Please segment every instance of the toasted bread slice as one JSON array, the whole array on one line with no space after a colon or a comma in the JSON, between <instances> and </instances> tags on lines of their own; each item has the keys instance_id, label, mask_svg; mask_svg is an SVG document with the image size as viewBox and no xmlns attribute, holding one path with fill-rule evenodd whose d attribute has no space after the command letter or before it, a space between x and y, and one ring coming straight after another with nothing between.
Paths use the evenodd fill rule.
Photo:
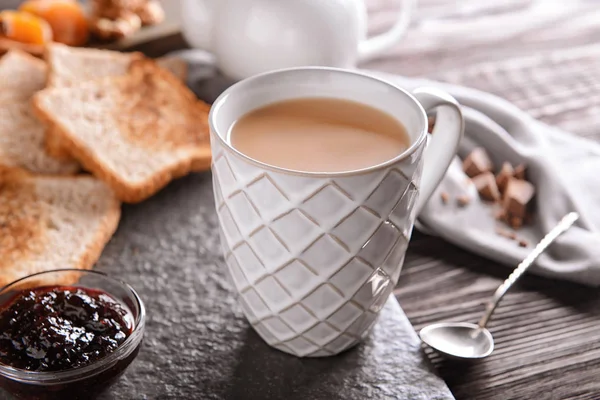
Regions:
<instances>
[{"instance_id":1,"label":"toasted bread slice","mask_svg":"<svg viewBox=\"0 0 600 400\"><path fill-rule=\"evenodd\" d=\"M0 167L0 287L29 274L63 268L90 269L99 257L104 247L116 229L120 218L120 204L111 190L102 182L90 176L64 177L32 175L21 170L8 170Z\"/></svg>"},{"instance_id":2,"label":"toasted bread slice","mask_svg":"<svg viewBox=\"0 0 600 400\"><path fill-rule=\"evenodd\" d=\"M108 50L70 47L62 44L51 44L46 47L45 58L49 65L48 87L70 87L86 81L104 77L125 75L134 60L139 60L144 58L141 53L125 53ZM49 127L47 134L46 145L47 152L54 157L61 160L73 160L67 148L61 144L60 136L52 132L53 127ZM157 60L158 65L169 70L184 82L187 75L187 62L175 57L165 57Z\"/></svg>"},{"instance_id":3,"label":"toasted bread slice","mask_svg":"<svg viewBox=\"0 0 600 400\"><path fill-rule=\"evenodd\" d=\"M188 74L188 65L186 61L178 57L172 56L167 56L156 59L157 64L161 67L171 72L175 76L183 82L185 82L187 78Z\"/></svg>"},{"instance_id":4,"label":"toasted bread slice","mask_svg":"<svg viewBox=\"0 0 600 400\"><path fill-rule=\"evenodd\" d=\"M46 46L45 58L49 65L48 84L49 87L69 87L80 83L86 81L109 76L116 76L126 74L131 63L134 60L143 58L142 53L123 53L114 51L86 48L81 48L71 47L61 44L53 43Z\"/></svg>"},{"instance_id":5,"label":"toasted bread slice","mask_svg":"<svg viewBox=\"0 0 600 400\"><path fill-rule=\"evenodd\" d=\"M11 50L4 55L0 60L0 104L4 104L19 101L27 101L38 91L46 87L47 67L45 62L22 51L16 50Z\"/></svg>"},{"instance_id":6,"label":"toasted bread slice","mask_svg":"<svg viewBox=\"0 0 600 400\"><path fill-rule=\"evenodd\" d=\"M48 155L45 150L45 138L46 128L35 116L29 102L15 102L7 104L0 104L0 166L23 168L39 174L59 174L70 175L78 171L79 167L76 162L60 161Z\"/></svg>"},{"instance_id":7,"label":"toasted bread slice","mask_svg":"<svg viewBox=\"0 0 600 400\"><path fill-rule=\"evenodd\" d=\"M77 163L59 161L49 156L45 150L45 128L35 117L31 111L30 103L32 95L46 86L47 66L43 61L28 54L20 51L10 51L0 59L0 165L11 167L21 167L37 173L48 174L74 174L79 168Z\"/></svg>"},{"instance_id":8,"label":"toasted bread slice","mask_svg":"<svg viewBox=\"0 0 600 400\"><path fill-rule=\"evenodd\" d=\"M210 168L210 153L207 104L197 100L195 96L180 80L150 60L133 61L127 76L109 77L83 83L71 88L48 88L38 93L34 98L33 103L39 117L58 128L54 131L68 148L70 153L88 170L108 184L122 201L134 203L144 200L158 191L174 178L202 168Z\"/></svg>"},{"instance_id":9,"label":"toasted bread slice","mask_svg":"<svg viewBox=\"0 0 600 400\"><path fill-rule=\"evenodd\" d=\"M20 51L10 51L0 59L0 166L21 167L37 173L48 174L73 174L79 169L77 163L59 161L49 156L45 151L45 127L35 117L31 111L30 101L33 94L42 89L46 84L47 67L43 61Z\"/></svg>"}]
</instances>

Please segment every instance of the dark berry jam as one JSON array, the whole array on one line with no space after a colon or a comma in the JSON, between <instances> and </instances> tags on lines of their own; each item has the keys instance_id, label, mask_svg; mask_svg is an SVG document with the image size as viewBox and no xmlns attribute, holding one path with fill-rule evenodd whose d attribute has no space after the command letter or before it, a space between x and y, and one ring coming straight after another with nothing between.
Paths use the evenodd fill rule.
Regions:
<instances>
[{"instance_id":1,"label":"dark berry jam","mask_svg":"<svg viewBox=\"0 0 600 400\"><path fill-rule=\"evenodd\" d=\"M131 314L120 303L104 292L87 288L56 286L58 287L43 287L19 292L0 309L0 363L24 370L43 372L50 371L61 371L84 366L92 363L115 351L131 334L133 325Z\"/></svg>"}]
</instances>

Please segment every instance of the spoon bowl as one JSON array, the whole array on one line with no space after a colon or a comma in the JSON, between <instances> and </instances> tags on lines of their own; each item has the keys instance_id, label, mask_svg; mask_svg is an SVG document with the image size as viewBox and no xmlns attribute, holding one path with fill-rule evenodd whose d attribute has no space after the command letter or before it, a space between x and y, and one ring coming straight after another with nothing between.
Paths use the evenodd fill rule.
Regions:
<instances>
[{"instance_id":1,"label":"spoon bowl","mask_svg":"<svg viewBox=\"0 0 600 400\"><path fill-rule=\"evenodd\" d=\"M422 341L438 351L446 355L457 358L477 359L486 357L491 354L494 348L494 342L491 333L485 328L481 328L477 324L467 323L438 323L427 326L421 330L419 334Z\"/></svg>"},{"instance_id":2,"label":"spoon bowl","mask_svg":"<svg viewBox=\"0 0 600 400\"><path fill-rule=\"evenodd\" d=\"M491 333L485 328L497 306L507 292L514 284L531 266L537 258L557 237L570 228L580 216L575 212L571 212L564 217L537 245L533 250L498 288L486 306L486 310L478 324L464 323L440 323L429 325L422 329L419 334L423 342L441 353L455 358L468 359L477 359L487 357L494 350L494 343Z\"/></svg>"}]
</instances>

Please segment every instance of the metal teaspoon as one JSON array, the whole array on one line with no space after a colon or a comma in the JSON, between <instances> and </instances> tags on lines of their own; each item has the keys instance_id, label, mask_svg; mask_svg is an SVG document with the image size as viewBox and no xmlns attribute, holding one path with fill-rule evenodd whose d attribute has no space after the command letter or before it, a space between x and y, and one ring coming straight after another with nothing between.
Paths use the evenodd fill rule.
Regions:
<instances>
[{"instance_id":1,"label":"metal teaspoon","mask_svg":"<svg viewBox=\"0 0 600 400\"><path fill-rule=\"evenodd\" d=\"M419 334L422 340L431 347L443 354L456 358L473 359L484 358L491 354L494 348L494 343L492 335L485 327L502 298L513 285L556 238L569 229L580 216L575 212L571 212L564 217L536 246L533 250L498 288L487 304L485 313L477 324L467 323L438 323L429 325L423 328Z\"/></svg>"}]
</instances>

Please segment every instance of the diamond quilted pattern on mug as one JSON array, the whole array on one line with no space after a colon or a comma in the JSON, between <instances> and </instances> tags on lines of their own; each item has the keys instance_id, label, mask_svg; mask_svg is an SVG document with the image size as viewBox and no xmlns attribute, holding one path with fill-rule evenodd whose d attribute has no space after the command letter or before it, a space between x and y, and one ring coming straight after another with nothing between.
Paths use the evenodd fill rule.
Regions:
<instances>
[{"instance_id":1,"label":"diamond quilted pattern on mug","mask_svg":"<svg viewBox=\"0 0 600 400\"><path fill-rule=\"evenodd\" d=\"M343 331L352 323L365 312L351 302L347 302L338 310L326 320L333 325L341 331Z\"/></svg>"},{"instance_id":2,"label":"diamond quilted pattern on mug","mask_svg":"<svg viewBox=\"0 0 600 400\"><path fill-rule=\"evenodd\" d=\"M341 333L326 323L321 322L303 334L304 337L309 339L320 346L322 346L328 343L333 339Z\"/></svg>"},{"instance_id":3,"label":"diamond quilted pattern on mug","mask_svg":"<svg viewBox=\"0 0 600 400\"><path fill-rule=\"evenodd\" d=\"M368 173L346 177L340 177L335 179L336 184L352 197L353 200L359 203L364 201L373 191L378 186L385 174L385 169L379 170L369 173Z\"/></svg>"},{"instance_id":4,"label":"diamond quilted pattern on mug","mask_svg":"<svg viewBox=\"0 0 600 400\"><path fill-rule=\"evenodd\" d=\"M417 179L421 176L424 157L421 157L423 152L427 146L419 146L410 156L409 161L402 163L402 169L406 176L413 177L413 179Z\"/></svg>"},{"instance_id":5,"label":"diamond quilted pattern on mug","mask_svg":"<svg viewBox=\"0 0 600 400\"><path fill-rule=\"evenodd\" d=\"M265 317L271 313L268 307L253 288L249 288L249 289L242 294L242 295L248 306L251 310L257 319L261 319Z\"/></svg>"},{"instance_id":6,"label":"diamond quilted pattern on mug","mask_svg":"<svg viewBox=\"0 0 600 400\"><path fill-rule=\"evenodd\" d=\"M225 260L228 266L228 269L230 273L235 286L238 290L242 290L248 286L248 282L241 269L236 259L232 253L226 260Z\"/></svg>"},{"instance_id":7,"label":"diamond quilted pattern on mug","mask_svg":"<svg viewBox=\"0 0 600 400\"><path fill-rule=\"evenodd\" d=\"M252 205L244 192L238 192L227 200L227 204L233 217L235 218L238 227L242 235L246 236L261 224L261 220L255 209Z\"/></svg>"},{"instance_id":8,"label":"diamond quilted pattern on mug","mask_svg":"<svg viewBox=\"0 0 600 400\"><path fill-rule=\"evenodd\" d=\"M241 239L241 234L232 216L230 210L225 205L218 215L223 229L223 233L225 237L228 247L231 248L235 246Z\"/></svg>"},{"instance_id":9,"label":"diamond quilted pattern on mug","mask_svg":"<svg viewBox=\"0 0 600 400\"><path fill-rule=\"evenodd\" d=\"M412 182L409 186L398 203L394 208L389 216L389 220L400 229L405 236L409 238L412 230L412 226L414 219L413 215L416 211L414 205L418 196L418 191Z\"/></svg>"},{"instance_id":10,"label":"diamond quilted pattern on mug","mask_svg":"<svg viewBox=\"0 0 600 400\"><path fill-rule=\"evenodd\" d=\"M303 300L302 304L309 309L320 319L324 319L328 316L342 304L344 299L331 285L326 283L320 286Z\"/></svg>"},{"instance_id":11,"label":"diamond quilted pattern on mug","mask_svg":"<svg viewBox=\"0 0 600 400\"><path fill-rule=\"evenodd\" d=\"M404 262L405 258L406 252L404 251L400 259L398 268L390 275L390 278L392 282L392 285L395 286L398 282Z\"/></svg>"},{"instance_id":12,"label":"diamond quilted pattern on mug","mask_svg":"<svg viewBox=\"0 0 600 400\"><path fill-rule=\"evenodd\" d=\"M357 252L366 242L381 222L381 219L365 208L360 207L345 218L332 230L332 234L338 238L348 246L351 252Z\"/></svg>"},{"instance_id":13,"label":"diamond quilted pattern on mug","mask_svg":"<svg viewBox=\"0 0 600 400\"><path fill-rule=\"evenodd\" d=\"M294 339L286 342L285 345L286 345L295 352L298 356L302 357L314 352L320 349L316 345L301 337L298 337Z\"/></svg>"},{"instance_id":14,"label":"diamond quilted pattern on mug","mask_svg":"<svg viewBox=\"0 0 600 400\"><path fill-rule=\"evenodd\" d=\"M377 317L377 314L368 311L364 313L364 314L348 327L346 331L347 333L356 337L360 337L364 334L368 333L367 327L368 328L373 325Z\"/></svg>"},{"instance_id":15,"label":"diamond quilted pattern on mug","mask_svg":"<svg viewBox=\"0 0 600 400\"><path fill-rule=\"evenodd\" d=\"M238 184L235 176L229 164L226 153L213 163L213 174L217 174L217 178L220 183L223 197L227 198L230 194L238 188Z\"/></svg>"},{"instance_id":16,"label":"diamond quilted pattern on mug","mask_svg":"<svg viewBox=\"0 0 600 400\"><path fill-rule=\"evenodd\" d=\"M240 186L242 186L256 179L263 174L264 174L264 170L248 163L235 154L230 154L228 157L229 165L233 172Z\"/></svg>"},{"instance_id":17,"label":"diamond quilted pattern on mug","mask_svg":"<svg viewBox=\"0 0 600 400\"><path fill-rule=\"evenodd\" d=\"M219 185L217 174L213 173L212 176L213 186L215 201L217 208L221 206L223 203L223 198L221 193L220 184Z\"/></svg>"},{"instance_id":18,"label":"diamond quilted pattern on mug","mask_svg":"<svg viewBox=\"0 0 600 400\"><path fill-rule=\"evenodd\" d=\"M295 209L272 222L271 227L274 232L285 242L291 253L297 255L320 234L321 230L306 216L300 211Z\"/></svg>"},{"instance_id":19,"label":"diamond quilted pattern on mug","mask_svg":"<svg viewBox=\"0 0 600 400\"><path fill-rule=\"evenodd\" d=\"M249 238L249 242L255 252L263 263L268 272L276 268L284 264L284 263L289 257L289 253L280 240L267 228L265 227L256 232Z\"/></svg>"},{"instance_id":20,"label":"diamond quilted pattern on mug","mask_svg":"<svg viewBox=\"0 0 600 400\"><path fill-rule=\"evenodd\" d=\"M386 274L390 276L392 280L394 285L397 283L405 253L408 245L408 242L406 238L401 236L396 243L386 259L383 263L382 268Z\"/></svg>"},{"instance_id":21,"label":"diamond quilted pattern on mug","mask_svg":"<svg viewBox=\"0 0 600 400\"><path fill-rule=\"evenodd\" d=\"M290 339L297 334L285 323L281 319L277 317L271 317L266 319L261 322L264 326L267 329L280 341L285 341Z\"/></svg>"},{"instance_id":22,"label":"diamond quilted pattern on mug","mask_svg":"<svg viewBox=\"0 0 600 400\"><path fill-rule=\"evenodd\" d=\"M245 190L246 193L262 217L264 222L269 221L289 210L290 206L289 202L285 195L276 185L267 172L261 178L249 184Z\"/></svg>"},{"instance_id":23,"label":"diamond quilted pattern on mug","mask_svg":"<svg viewBox=\"0 0 600 400\"><path fill-rule=\"evenodd\" d=\"M390 277L378 268L369 279L357 292L352 298L353 300L365 309L369 309L370 307L376 299L385 289L390 283Z\"/></svg>"},{"instance_id":24,"label":"diamond quilted pattern on mug","mask_svg":"<svg viewBox=\"0 0 600 400\"><path fill-rule=\"evenodd\" d=\"M347 263L351 256L338 242L328 235L323 235L301 254L300 258L314 270L320 276L325 277L334 273Z\"/></svg>"},{"instance_id":25,"label":"diamond quilted pattern on mug","mask_svg":"<svg viewBox=\"0 0 600 400\"><path fill-rule=\"evenodd\" d=\"M382 292L376 297L375 301L371 305L369 309L369 311L375 313L379 313L387 301L389 297L393 290L394 286L393 284L389 284L387 285L386 285Z\"/></svg>"},{"instance_id":26,"label":"diamond quilted pattern on mug","mask_svg":"<svg viewBox=\"0 0 600 400\"><path fill-rule=\"evenodd\" d=\"M219 234L219 238L221 245L222 251L225 256L229 254L231 251L224 234L224 232L221 226L220 225L218 230Z\"/></svg>"},{"instance_id":27,"label":"diamond quilted pattern on mug","mask_svg":"<svg viewBox=\"0 0 600 400\"><path fill-rule=\"evenodd\" d=\"M314 194L323 184L323 179L294 175L271 173L270 176L277 185L287 196L292 203L299 203Z\"/></svg>"},{"instance_id":28,"label":"diamond quilted pattern on mug","mask_svg":"<svg viewBox=\"0 0 600 400\"><path fill-rule=\"evenodd\" d=\"M281 318L289 325L298 333L302 332L309 328L313 325L318 321L315 316L306 310L307 309L301 305L297 304L280 313Z\"/></svg>"},{"instance_id":29,"label":"diamond quilted pattern on mug","mask_svg":"<svg viewBox=\"0 0 600 400\"><path fill-rule=\"evenodd\" d=\"M356 339L346 334L342 334L337 338L332 341L332 342L325 346L326 349L333 353L338 353L342 350L346 349L354 343L356 342Z\"/></svg>"},{"instance_id":30,"label":"diamond quilted pattern on mug","mask_svg":"<svg viewBox=\"0 0 600 400\"><path fill-rule=\"evenodd\" d=\"M358 255L375 268L381 267L384 261L401 235L397 228L386 221L385 223L381 224L369 240L358 253Z\"/></svg>"},{"instance_id":31,"label":"diamond quilted pattern on mug","mask_svg":"<svg viewBox=\"0 0 600 400\"><path fill-rule=\"evenodd\" d=\"M294 297L301 297L316 287L319 281L318 275L317 275L308 268L299 260L295 260L276 273L278 279Z\"/></svg>"},{"instance_id":32,"label":"diamond quilted pattern on mug","mask_svg":"<svg viewBox=\"0 0 600 400\"><path fill-rule=\"evenodd\" d=\"M270 345L277 342L279 340L274 336L273 336L267 328L261 323L254 325L253 326L253 327L262 338Z\"/></svg>"},{"instance_id":33,"label":"diamond quilted pattern on mug","mask_svg":"<svg viewBox=\"0 0 600 400\"><path fill-rule=\"evenodd\" d=\"M243 271L250 284L254 282L265 274L266 270L264 266L247 243L243 243L243 244L236 248L233 252L238 262L238 265L243 265L244 267Z\"/></svg>"},{"instance_id":34,"label":"diamond quilted pattern on mug","mask_svg":"<svg viewBox=\"0 0 600 400\"><path fill-rule=\"evenodd\" d=\"M256 284L255 288L272 311L276 312L286 307L292 300L290 296L278 282L271 275Z\"/></svg>"},{"instance_id":35,"label":"diamond quilted pattern on mug","mask_svg":"<svg viewBox=\"0 0 600 400\"><path fill-rule=\"evenodd\" d=\"M354 258L338 272L330 278L330 282L343 293L346 298L350 298L369 277L373 273L373 269L359 259Z\"/></svg>"},{"instance_id":36,"label":"diamond quilted pattern on mug","mask_svg":"<svg viewBox=\"0 0 600 400\"><path fill-rule=\"evenodd\" d=\"M351 212L355 207L355 203L345 194L333 185L327 185L310 197L306 199L304 203L299 206L304 211L325 230L329 229L339 222L338 221Z\"/></svg>"},{"instance_id":37,"label":"diamond quilted pattern on mug","mask_svg":"<svg viewBox=\"0 0 600 400\"><path fill-rule=\"evenodd\" d=\"M250 307L244 297L244 296L240 295L239 298L239 302L241 305L243 311L248 320L251 324L255 323L259 318L255 315L253 310Z\"/></svg>"},{"instance_id":38,"label":"diamond quilted pattern on mug","mask_svg":"<svg viewBox=\"0 0 600 400\"><path fill-rule=\"evenodd\" d=\"M386 219L391 211L399 200L401 194L404 193L409 182L398 170L392 169L381 182L381 183L365 202L365 206L379 214L382 218Z\"/></svg>"}]
</instances>

